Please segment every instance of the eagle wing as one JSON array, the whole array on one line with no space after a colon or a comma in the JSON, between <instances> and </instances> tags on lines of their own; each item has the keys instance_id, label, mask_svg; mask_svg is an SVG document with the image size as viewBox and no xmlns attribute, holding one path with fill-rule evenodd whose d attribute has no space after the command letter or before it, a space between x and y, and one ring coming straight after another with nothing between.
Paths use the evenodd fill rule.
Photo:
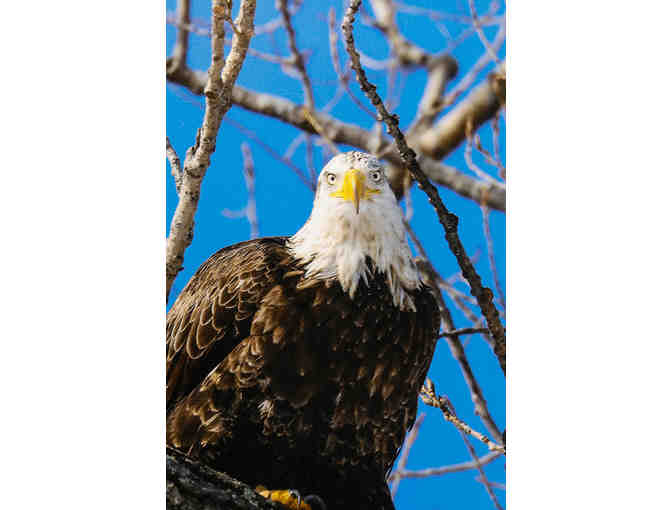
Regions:
<instances>
[{"instance_id":1,"label":"eagle wing","mask_svg":"<svg viewBox=\"0 0 672 510\"><path fill-rule=\"evenodd\" d=\"M280 258L286 253L284 236L247 241L220 250L207 260L190 280L168 313L166 329L167 357L167 412L199 385L213 368L227 356L239 343L249 335L252 319L264 295L279 282L282 276L279 267Z\"/></svg>"}]
</instances>

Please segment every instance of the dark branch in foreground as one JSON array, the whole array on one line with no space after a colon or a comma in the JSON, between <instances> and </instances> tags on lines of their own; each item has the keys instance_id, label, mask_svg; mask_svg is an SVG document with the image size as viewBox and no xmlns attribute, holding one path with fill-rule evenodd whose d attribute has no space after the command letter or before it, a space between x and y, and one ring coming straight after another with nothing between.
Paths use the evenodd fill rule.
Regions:
<instances>
[{"instance_id":1,"label":"dark branch in foreground","mask_svg":"<svg viewBox=\"0 0 672 510\"><path fill-rule=\"evenodd\" d=\"M342 29L345 36L346 48L351 60L351 66L355 71L362 90L370 100L387 126L388 133L393 136L404 165L411 173L421 189L426 193L430 202L434 208L444 229L446 239L461 268L464 277L468 281L473 295L477 301L495 341L494 351L502 369L506 374L506 340L504 328L499 318L499 314L493 303L493 292L488 288L483 286L480 277L473 266L458 236L458 217L447 210L440 197L436 188L429 180L420 167L414 151L408 147L404 136L398 126L399 118L395 115L390 115L376 91L376 87L369 82L361 65L358 52L355 48L353 33L354 16L361 5L361 0L351 0L343 20Z\"/></svg>"},{"instance_id":2,"label":"dark branch in foreground","mask_svg":"<svg viewBox=\"0 0 672 510\"><path fill-rule=\"evenodd\" d=\"M279 503L273 502L256 493L251 487L236 480L223 473L218 472L186 456L177 450L167 447L166 452L166 510L201 510L205 509L218 510L287 510L284 506Z\"/></svg>"}]
</instances>

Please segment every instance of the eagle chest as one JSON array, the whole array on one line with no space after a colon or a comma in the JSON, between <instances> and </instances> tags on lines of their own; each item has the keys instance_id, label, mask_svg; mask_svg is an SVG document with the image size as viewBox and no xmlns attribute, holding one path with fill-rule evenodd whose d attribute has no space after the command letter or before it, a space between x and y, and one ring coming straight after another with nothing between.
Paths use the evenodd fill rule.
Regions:
<instances>
[{"instance_id":1,"label":"eagle chest","mask_svg":"<svg viewBox=\"0 0 672 510\"><path fill-rule=\"evenodd\" d=\"M422 334L423 328L419 327L420 313L401 310L395 306L383 275L375 274L366 285L361 284L353 299L343 292L338 282L301 280L298 274L296 280L271 288L252 322L249 341L263 361L259 382L263 390L257 406L258 417L263 423L265 435L297 438L312 436L326 453L332 452L348 441L362 454L372 451L384 452L386 458L393 458L405 431L412 424L417 407L417 395L433 352L434 340Z\"/></svg>"}]
</instances>

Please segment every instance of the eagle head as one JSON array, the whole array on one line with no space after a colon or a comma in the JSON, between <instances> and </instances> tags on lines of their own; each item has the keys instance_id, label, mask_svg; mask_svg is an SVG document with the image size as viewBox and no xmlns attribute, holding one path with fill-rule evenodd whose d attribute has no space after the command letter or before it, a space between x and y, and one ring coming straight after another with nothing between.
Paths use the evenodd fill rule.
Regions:
<instances>
[{"instance_id":1,"label":"eagle head","mask_svg":"<svg viewBox=\"0 0 672 510\"><path fill-rule=\"evenodd\" d=\"M402 212L388 183L384 166L374 157L365 153L352 151L337 155L327 163L319 175L312 212L304 225L289 241L290 252L306 266L306 278L338 279L344 291L353 298L359 284L367 285L372 270L385 274L395 305L406 310L414 310L415 306L409 292L421 284L406 238ZM372 262L371 269L367 264L367 257Z\"/></svg>"}]
</instances>

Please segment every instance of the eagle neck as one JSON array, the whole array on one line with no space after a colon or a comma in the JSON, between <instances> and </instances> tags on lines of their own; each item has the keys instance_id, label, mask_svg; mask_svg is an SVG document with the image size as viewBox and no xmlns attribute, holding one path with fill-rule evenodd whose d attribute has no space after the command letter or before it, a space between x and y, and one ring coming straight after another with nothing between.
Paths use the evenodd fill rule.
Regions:
<instances>
[{"instance_id":1,"label":"eagle neck","mask_svg":"<svg viewBox=\"0 0 672 510\"><path fill-rule=\"evenodd\" d=\"M395 306L403 310L415 310L415 306L411 293L420 286L420 278L407 243L401 215L397 213L384 215L384 211L371 208L355 216L346 212L332 214L328 217L314 210L307 222L288 242L289 251L305 268L305 278L337 279L343 290L353 299L359 285L367 285L375 272L384 273Z\"/></svg>"}]
</instances>

